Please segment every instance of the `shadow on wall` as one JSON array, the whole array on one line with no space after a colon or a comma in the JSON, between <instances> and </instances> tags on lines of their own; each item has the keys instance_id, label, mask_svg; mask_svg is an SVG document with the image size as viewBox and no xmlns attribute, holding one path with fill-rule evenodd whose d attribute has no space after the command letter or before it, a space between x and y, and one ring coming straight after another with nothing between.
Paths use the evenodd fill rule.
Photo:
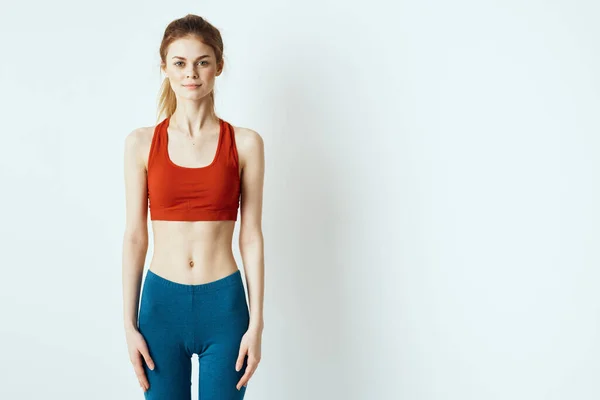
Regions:
<instances>
[{"instance_id":1,"label":"shadow on wall","mask_svg":"<svg viewBox=\"0 0 600 400\"><path fill-rule=\"evenodd\" d=\"M350 309L349 295L362 296L360 292L347 290L345 276L348 272L347 261L353 252L347 250L352 243L346 239L358 234L350 229L353 216L348 214L345 182L351 182L350 170L336 163L339 158L336 154L345 144L340 141L351 128L345 125L354 121L336 121L334 112L343 112L343 106L333 110L328 102L342 94L329 92L336 89L323 84L322 71L303 67L301 76L275 78L274 86L280 88L276 102L281 107L274 111L274 124L277 128L269 147L275 150L268 154L268 174L271 202L269 214L277 216L270 226L267 248L272 255L266 259L267 283L266 303L272 317L268 323L270 353L266 361L275 368L269 369L267 398L283 398L291 400L360 399L361 395L355 390L358 384L360 367L354 351L352 321L354 311ZM287 71L293 70L293 66L281 65L276 70ZM269 282L277 282L277 287L271 287Z\"/></svg>"}]
</instances>

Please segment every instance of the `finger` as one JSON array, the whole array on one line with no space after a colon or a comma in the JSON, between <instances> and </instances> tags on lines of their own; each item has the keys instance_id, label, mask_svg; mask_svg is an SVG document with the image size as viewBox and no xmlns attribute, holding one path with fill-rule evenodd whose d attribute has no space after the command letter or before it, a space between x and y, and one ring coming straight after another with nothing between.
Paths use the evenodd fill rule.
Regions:
<instances>
[{"instance_id":1,"label":"finger","mask_svg":"<svg viewBox=\"0 0 600 400\"><path fill-rule=\"evenodd\" d=\"M139 382L143 385L147 387L149 387L149 383L146 376L145 371L141 363L141 361L139 361L134 364L134 369Z\"/></svg>"},{"instance_id":2,"label":"finger","mask_svg":"<svg viewBox=\"0 0 600 400\"><path fill-rule=\"evenodd\" d=\"M151 370L154 370L155 366L153 361L151 357L150 356L147 346L144 344L142 344L139 350L143 357L146 363Z\"/></svg>"},{"instance_id":3,"label":"finger","mask_svg":"<svg viewBox=\"0 0 600 400\"><path fill-rule=\"evenodd\" d=\"M246 375L248 375L245 382L244 386L247 386L247 384L254 374L258 366L258 362L256 361L252 362L252 360L248 365L247 369L246 370Z\"/></svg>"},{"instance_id":4,"label":"finger","mask_svg":"<svg viewBox=\"0 0 600 400\"><path fill-rule=\"evenodd\" d=\"M141 387L143 388L147 388L149 387L149 383L147 379L143 376L138 376L138 381Z\"/></svg>"},{"instance_id":5,"label":"finger","mask_svg":"<svg viewBox=\"0 0 600 400\"><path fill-rule=\"evenodd\" d=\"M241 367L242 368L246 354L247 349L243 347L241 348L240 349L239 354L237 359L235 367L236 371L240 371Z\"/></svg>"},{"instance_id":6,"label":"finger","mask_svg":"<svg viewBox=\"0 0 600 400\"><path fill-rule=\"evenodd\" d=\"M245 387L248 385L250 379L252 378L253 374L251 371L249 374L245 375L247 377L244 379L240 380L240 384Z\"/></svg>"},{"instance_id":7,"label":"finger","mask_svg":"<svg viewBox=\"0 0 600 400\"><path fill-rule=\"evenodd\" d=\"M241 386L246 386L249 380L253 373L253 369L248 366L245 373L238 383L237 386L238 390L240 390Z\"/></svg>"}]
</instances>

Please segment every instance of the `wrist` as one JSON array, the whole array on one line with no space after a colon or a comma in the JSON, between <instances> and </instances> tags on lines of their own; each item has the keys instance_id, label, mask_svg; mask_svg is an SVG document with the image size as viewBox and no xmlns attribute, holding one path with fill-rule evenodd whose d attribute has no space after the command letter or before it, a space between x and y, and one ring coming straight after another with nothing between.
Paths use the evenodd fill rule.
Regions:
<instances>
[{"instance_id":1,"label":"wrist","mask_svg":"<svg viewBox=\"0 0 600 400\"><path fill-rule=\"evenodd\" d=\"M126 332L137 331L138 329L136 324L129 322L128 322L124 324L124 328Z\"/></svg>"},{"instance_id":2,"label":"wrist","mask_svg":"<svg viewBox=\"0 0 600 400\"><path fill-rule=\"evenodd\" d=\"M262 332L264 328L264 321L260 320L261 321L254 321L250 320L248 330L250 330Z\"/></svg>"}]
</instances>

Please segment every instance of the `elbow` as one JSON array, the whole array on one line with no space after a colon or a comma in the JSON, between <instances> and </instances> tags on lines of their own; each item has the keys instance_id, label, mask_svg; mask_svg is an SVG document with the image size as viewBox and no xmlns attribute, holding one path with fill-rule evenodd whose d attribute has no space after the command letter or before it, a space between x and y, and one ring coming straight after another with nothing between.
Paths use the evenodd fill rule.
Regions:
<instances>
[{"instance_id":1,"label":"elbow","mask_svg":"<svg viewBox=\"0 0 600 400\"><path fill-rule=\"evenodd\" d=\"M240 247L247 245L250 245L256 243L262 243L263 239L263 235L261 230L254 230L250 231L240 231L239 239L239 243Z\"/></svg>"},{"instance_id":2,"label":"elbow","mask_svg":"<svg viewBox=\"0 0 600 400\"><path fill-rule=\"evenodd\" d=\"M128 244L135 245L139 245L146 246L148 243L148 232L143 230L137 230L139 231L132 232L128 232L126 231L124 235L124 242Z\"/></svg>"}]
</instances>

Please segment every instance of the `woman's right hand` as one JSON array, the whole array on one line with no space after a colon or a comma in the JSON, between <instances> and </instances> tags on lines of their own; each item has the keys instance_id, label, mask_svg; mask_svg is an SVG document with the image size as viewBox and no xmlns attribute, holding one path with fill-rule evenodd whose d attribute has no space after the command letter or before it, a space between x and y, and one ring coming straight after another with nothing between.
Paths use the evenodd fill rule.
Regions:
<instances>
[{"instance_id":1,"label":"woman's right hand","mask_svg":"<svg viewBox=\"0 0 600 400\"><path fill-rule=\"evenodd\" d=\"M150 386L142 363L145 361L148 366L151 370L154 370L154 363L150 356L146 342L141 333L136 329L128 329L126 332L126 339L130 360L134 367L135 373L138 379L140 386L144 392L148 390Z\"/></svg>"}]
</instances>

